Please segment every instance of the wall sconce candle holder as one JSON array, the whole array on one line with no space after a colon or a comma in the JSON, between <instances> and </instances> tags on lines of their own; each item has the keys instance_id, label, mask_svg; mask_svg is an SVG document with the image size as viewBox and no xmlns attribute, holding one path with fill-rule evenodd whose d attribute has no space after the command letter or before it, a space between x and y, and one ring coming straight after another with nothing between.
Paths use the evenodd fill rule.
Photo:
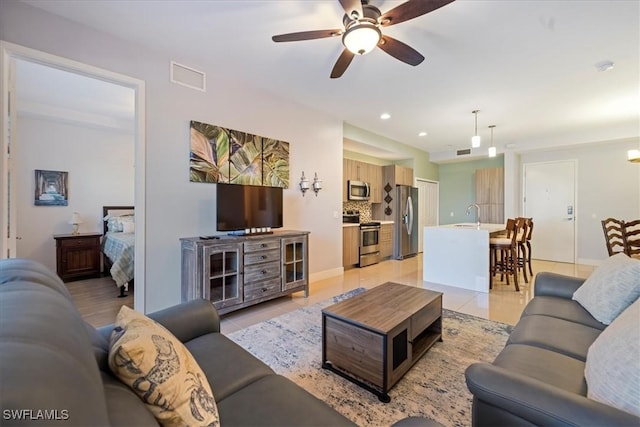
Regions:
<instances>
[{"instance_id":1,"label":"wall sconce candle holder","mask_svg":"<svg viewBox=\"0 0 640 427\"><path fill-rule=\"evenodd\" d=\"M303 171L299 185L303 196L304 197L307 190L312 189L317 196L318 192L322 189L322 180L318 179L317 173L314 174L314 178L312 183L310 183L309 179L305 177L304 171Z\"/></svg>"},{"instance_id":2,"label":"wall sconce candle holder","mask_svg":"<svg viewBox=\"0 0 640 427\"><path fill-rule=\"evenodd\" d=\"M307 190L309 190L310 186L309 181L305 176L304 171L302 173L301 180L299 184L299 186L303 196L304 197Z\"/></svg>"},{"instance_id":3,"label":"wall sconce candle holder","mask_svg":"<svg viewBox=\"0 0 640 427\"><path fill-rule=\"evenodd\" d=\"M318 193L322 188L322 181L318 179L317 173L314 174L314 179L312 185L313 191L315 192L316 198L318 194Z\"/></svg>"}]
</instances>

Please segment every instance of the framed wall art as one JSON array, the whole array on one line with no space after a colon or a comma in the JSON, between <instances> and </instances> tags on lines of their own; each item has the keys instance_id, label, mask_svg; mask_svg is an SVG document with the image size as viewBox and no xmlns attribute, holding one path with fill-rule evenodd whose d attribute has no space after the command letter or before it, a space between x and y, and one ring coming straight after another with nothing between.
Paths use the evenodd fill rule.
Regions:
<instances>
[{"instance_id":1,"label":"framed wall art","mask_svg":"<svg viewBox=\"0 0 640 427\"><path fill-rule=\"evenodd\" d=\"M39 170L35 170L35 191L34 204L37 206L68 206L68 172L62 171Z\"/></svg>"},{"instance_id":2,"label":"framed wall art","mask_svg":"<svg viewBox=\"0 0 640 427\"><path fill-rule=\"evenodd\" d=\"M190 126L190 181L195 182L218 183L228 183L246 185L261 185L288 188L289 184L289 143L218 126L199 122L191 121Z\"/></svg>"}]
</instances>

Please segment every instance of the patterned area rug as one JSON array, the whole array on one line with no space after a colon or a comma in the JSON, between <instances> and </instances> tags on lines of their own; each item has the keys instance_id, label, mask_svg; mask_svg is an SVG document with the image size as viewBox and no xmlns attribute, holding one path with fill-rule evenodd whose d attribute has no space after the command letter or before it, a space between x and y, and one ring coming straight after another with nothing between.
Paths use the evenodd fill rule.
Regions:
<instances>
[{"instance_id":1,"label":"patterned area rug","mask_svg":"<svg viewBox=\"0 0 640 427\"><path fill-rule=\"evenodd\" d=\"M446 426L467 426L471 424L471 396L465 384L464 371L470 364L480 361L491 362L503 347L511 330L511 326L444 309L443 324L443 342L437 342L390 391L391 403L383 403L373 394L329 371L321 368L321 309L341 300L363 292L365 288L359 288L333 298L274 318L230 334L229 337L274 369L330 405L360 426L387 426L408 416L423 416L437 421Z\"/></svg>"}]
</instances>

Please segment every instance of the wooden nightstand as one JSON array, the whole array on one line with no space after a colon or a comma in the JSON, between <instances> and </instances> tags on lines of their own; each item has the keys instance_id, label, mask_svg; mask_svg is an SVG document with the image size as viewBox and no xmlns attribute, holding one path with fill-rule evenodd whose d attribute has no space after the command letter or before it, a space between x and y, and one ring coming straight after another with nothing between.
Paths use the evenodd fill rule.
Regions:
<instances>
[{"instance_id":1,"label":"wooden nightstand","mask_svg":"<svg viewBox=\"0 0 640 427\"><path fill-rule=\"evenodd\" d=\"M101 273L100 257L101 251L101 247L100 240L103 234L99 233L81 233L76 235L68 234L53 235L56 242L57 273L61 278L65 282L91 277L100 277Z\"/></svg>"}]
</instances>

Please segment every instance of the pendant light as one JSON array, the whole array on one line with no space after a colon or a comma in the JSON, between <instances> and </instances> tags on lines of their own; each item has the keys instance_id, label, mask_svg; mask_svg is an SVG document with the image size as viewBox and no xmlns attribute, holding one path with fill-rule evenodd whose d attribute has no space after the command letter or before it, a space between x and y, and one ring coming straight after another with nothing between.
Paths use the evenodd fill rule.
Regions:
<instances>
[{"instance_id":1,"label":"pendant light","mask_svg":"<svg viewBox=\"0 0 640 427\"><path fill-rule=\"evenodd\" d=\"M493 141L493 132L496 125L489 125L491 126L487 126L491 129L491 145L488 150L488 156L491 157L496 157L497 151Z\"/></svg>"},{"instance_id":2,"label":"pendant light","mask_svg":"<svg viewBox=\"0 0 640 427\"><path fill-rule=\"evenodd\" d=\"M631 162L636 163L640 163L640 149L630 149L632 150L628 150L627 155L628 161Z\"/></svg>"},{"instance_id":3,"label":"pendant light","mask_svg":"<svg viewBox=\"0 0 640 427\"><path fill-rule=\"evenodd\" d=\"M480 147L481 143L481 139L478 135L477 128L477 114L480 110L475 110L471 112L475 115L475 131L474 135L471 139L471 142L472 148L476 148Z\"/></svg>"}]
</instances>

